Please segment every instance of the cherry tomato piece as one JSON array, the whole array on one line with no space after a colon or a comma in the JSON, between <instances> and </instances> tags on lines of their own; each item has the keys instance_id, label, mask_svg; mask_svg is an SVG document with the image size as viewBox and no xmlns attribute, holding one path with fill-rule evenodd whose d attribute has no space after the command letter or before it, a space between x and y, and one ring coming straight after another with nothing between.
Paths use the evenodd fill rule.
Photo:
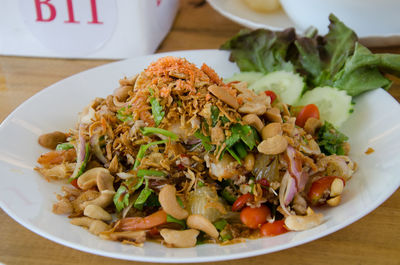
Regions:
<instances>
[{"instance_id":1,"label":"cherry tomato piece","mask_svg":"<svg viewBox=\"0 0 400 265\"><path fill-rule=\"evenodd\" d=\"M318 107L314 104L308 104L302 108L296 118L296 120L295 124L300 127L304 127L305 124L307 120L308 119L312 117L318 119L320 118Z\"/></svg>"},{"instance_id":2,"label":"cherry tomato piece","mask_svg":"<svg viewBox=\"0 0 400 265\"><path fill-rule=\"evenodd\" d=\"M254 195L247 193L248 194L244 194L240 196L239 196L233 204L232 207L232 211L238 211L242 209L246 204L248 202L252 201L254 199Z\"/></svg>"},{"instance_id":3,"label":"cherry tomato piece","mask_svg":"<svg viewBox=\"0 0 400 265\"><path fill-rule=\"evenodd\" d=\"M243 224L250 228L255 229L259 228L261 225L265 223L270 216L270 209L265 205L261 205L260 207L254 208L248 206L244 208L243 209L240 214L240 218Z\"/></svg>"},{"instance_id":4,"label":"cherry tomato piece","mask_svg":"<svg viewBox=\"0 0 400 265\"><path fill-rule=\"evenodd\" d=\"M317 205L322 203L320 201L323 197L325 192L330 191L330 189L333 181L337 178L340 178L345 184L345 182L342 178L335 176L325 176L313 182L308 193L308 199L311 203L313 205Z\"/></svg>"},{"instance_id":5,"label":"cherry tomato piece","mask_svg":"<svg viewBox=\"0 0 400 265\"><path fill-rule=\"evenodd\" d=\"M267 90L266 89L265 93L268 97L269 96L271 100L271 105L277 97L277 96L273 91Z\"/></svg>"},{"instance_id":6,"label":"cherry tomato piece","mask_svg":"<svg viewBox=\"0 0 400 265\"><path fill-rule=\"evenodd\" d=\"M262 236L274 236L282 234L287 232L288 231L285 227L284 224L284 220L277 220L272 223L268 223L268 222L264 224L260 227L260 232Z\"/></svg>"}]
</instances>

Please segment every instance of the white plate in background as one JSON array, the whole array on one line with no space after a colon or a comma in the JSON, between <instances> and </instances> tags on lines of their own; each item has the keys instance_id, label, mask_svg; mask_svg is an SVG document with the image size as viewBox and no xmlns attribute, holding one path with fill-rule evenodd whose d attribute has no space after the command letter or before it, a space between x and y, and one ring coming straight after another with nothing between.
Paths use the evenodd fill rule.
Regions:
<instances>
[{"instance_id":1,"label":"white plate in background","mask_svg":"<svg viewBox=\"0 0 400 265\"><path fill-rule=\"evenodd\" d=\"M77 115L94 97L104 97L112 92L118 85L118 79L140 72L159 57L170 55L184 57L200 66L204 61L223 77L228 77L239 70L235 64L228 62L229 53L225 51L211 50L198 50L166 53L134 58L98 67L67 78L41 91L22 104L7 117L0 126L0 175L3 179L0 183L0 207L18 222L32 231L48 239L69 247L94 254L121 259L162 263L180 263L217 261L241 258L270 253L303 244L334 232L356 221L373 210L386 200L400 186L400 140L400 105L388 93L381 89L366 93L356 99L355 111L341 129L346 134L350 137L351 149L350 156L358 163L359 169L346 185L341 204L335 208L316 209L324 214L324 222L317 227L303 232L291 232L274 237L248 240L244 243L224 246L208 244L186 249L173 249L147 241L142 248L101 239L91 234L86 230L70 224L67 216L52 214L52 205L56 200L55 193L59 193L62 183L48 182L33 170L40 154L47 151L37 144L38 135L57 130L66 131L75 125ZM376 151L369 155L364 154L369 146ZM380 229L378 225L370 229Z\"/></svg>"}]
</instances>

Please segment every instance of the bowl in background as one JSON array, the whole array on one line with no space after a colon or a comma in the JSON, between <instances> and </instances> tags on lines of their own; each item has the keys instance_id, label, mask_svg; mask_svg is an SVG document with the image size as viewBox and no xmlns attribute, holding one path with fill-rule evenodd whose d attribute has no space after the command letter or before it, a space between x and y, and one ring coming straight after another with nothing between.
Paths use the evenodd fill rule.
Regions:
<instances>
[{"instance_id":1,"label":"bowl in background","mask_svg":"<svg viewBox=\"0 0 400 265\"><path fill-rule=\"evenodd\" d=\"M398 12L400 9L400 1L396 0L355 0L351 1L345 0L326 0L322 1L318 0L280 0L283 8L289 17L295 24L297 29L305 30L312 25L317 28L320 34L327 34L329 22L328 17L331 12L356 32L360 38L378 36L382 37L400 35L400 23L398 23Z\"/></svg>"}]
</instances>

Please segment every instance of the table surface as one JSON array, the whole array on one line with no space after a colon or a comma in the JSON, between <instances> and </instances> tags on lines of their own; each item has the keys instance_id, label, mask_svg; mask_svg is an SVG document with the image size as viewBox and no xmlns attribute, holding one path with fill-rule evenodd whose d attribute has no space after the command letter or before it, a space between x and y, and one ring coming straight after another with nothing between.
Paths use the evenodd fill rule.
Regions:
<instances>
[{"instance_id":1,"label":"table surface","mask_svg":"<svg viewBox=\"0 0 400 265\"><path fill-rule=\"evenodd\" d=\"M400 264L400 193L398 189L391 197L374 211L355 223L339 231L315 241L293 248L266 255L243 259L223 262L215 262L211 264L228 264L232 265L243 264L343 264ZM87 69L111 62L107 60L81 60L14 57L0 56L0 122L4 120L17 106L42 89L62 79ZM20 225L8 216L4 211L0 210L0 263L9 264L94 264L145 264L138 262L130 262L98 256L78 251L58 244L41 237ZM182 0L181 7L171 30L156 52L162 52L193 49L216 49L225 41L239 31L242 27L225 18L213 10L205 1L197 0L186 1ZM400 102L400 80L395 80L394 84L389 92ZM391 47L374 48L374 52L385 52L400 53L400 47Z\"/></svg>"}]
</instances>

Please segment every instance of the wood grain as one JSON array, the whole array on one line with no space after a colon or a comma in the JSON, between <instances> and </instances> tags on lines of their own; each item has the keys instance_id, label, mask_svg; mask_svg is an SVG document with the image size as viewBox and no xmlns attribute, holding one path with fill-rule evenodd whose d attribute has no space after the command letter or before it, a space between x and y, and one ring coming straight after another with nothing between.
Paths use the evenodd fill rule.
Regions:
<instances>
[{"instance_id":1,"label":"wood grain","mask_svg":"<svg viewBox=\"0 0 400 265\"><path fill-rule=\"evenodd\" d=\"M262 265L267 264L369 264L400 264L400 191L396 191L388 200L371 213L355 223L339 231L315 241L293 248L275 253L244 259L222 262L214 262L210 264L227 264L231 265L254 264ZM4 119L8 114L24 101L42 89L62 79L87 69L111 62L110 60L77 60L12 57L0 56L0 122ZM0 263L9 264L55 265L64 264L144 264L139 262L130 262L102 257L78 251L58 244L39 236L20 225L0 210ZM157 52L165 52L177 50L200 49L216 49L225 41L239 31L242 27L224 18L203 1L189 1L181 1L181 7L172 29L160 46ZM395 83L389 92L400 102L400 83L398 79L393 79ZM375 52L385 52L400 53L400 47L384 47L374 49Z\"/></svg>"}]
</instances>

